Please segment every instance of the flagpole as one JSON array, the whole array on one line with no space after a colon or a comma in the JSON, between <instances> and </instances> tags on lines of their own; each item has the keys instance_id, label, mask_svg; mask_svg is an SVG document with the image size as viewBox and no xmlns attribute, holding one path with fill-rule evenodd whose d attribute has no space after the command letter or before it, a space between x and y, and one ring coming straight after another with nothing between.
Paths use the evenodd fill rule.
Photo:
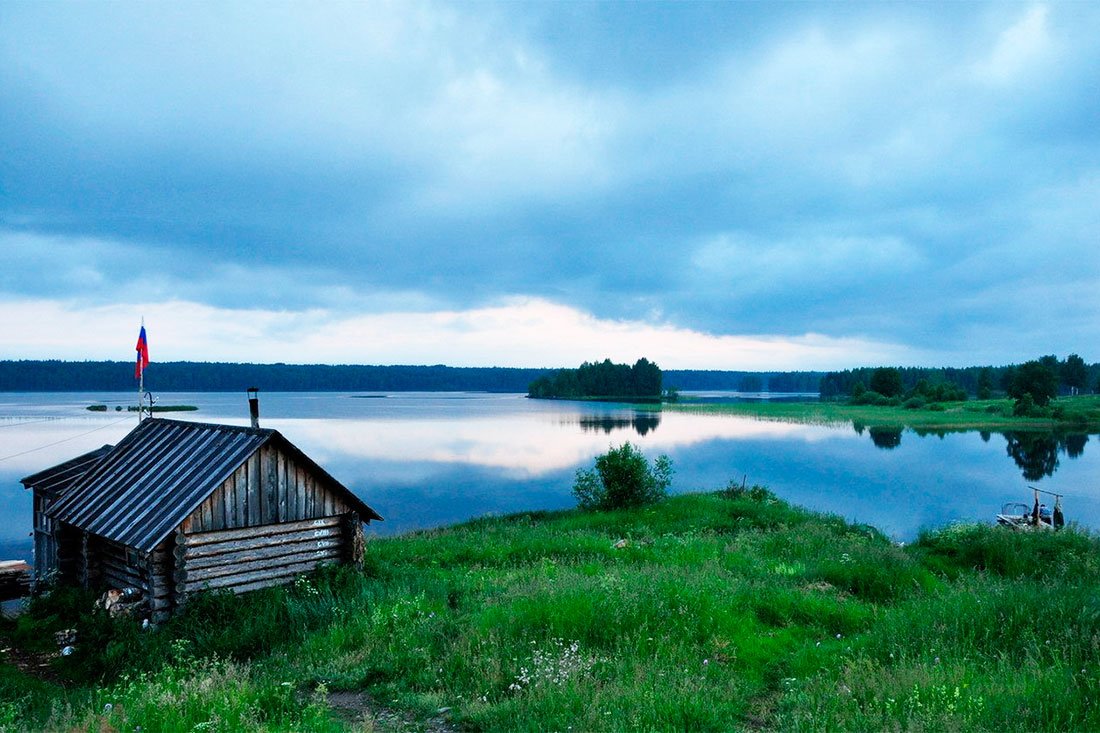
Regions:
<instances>
[{"instance_id":1,"label":"flagpole","mask_svg":"<svg viewBox=\"0 0 1100 733\"><path fill-rule=\"evenodd\" d=\"M144 368L139 369L139 386L138 395L139 399L138 406L138 417L139 425L143 418L144 402ZM142 356L140 350L137 357L139 365L141 362ZM142 315L141 324L141 329L144 330L144 318Z\"/></svg>"}]
</instances>

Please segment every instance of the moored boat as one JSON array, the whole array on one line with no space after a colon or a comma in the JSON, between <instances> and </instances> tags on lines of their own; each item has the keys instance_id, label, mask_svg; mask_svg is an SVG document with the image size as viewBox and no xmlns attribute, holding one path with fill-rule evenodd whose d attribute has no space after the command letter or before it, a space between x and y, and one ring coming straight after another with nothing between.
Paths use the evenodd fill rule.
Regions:
<instances>
[{"instance_id":1,"label":"moored boat","mask_svg":"<svg viewBox=\"0 0 1100 733\"><path fill-rule=\"evenodd\" d=\"M1001 511L996 516L997 524L1021 530L1046 529L1061 529L1065 522L1061 504L1062 495L1028 486L1034 491L1034 502L1030 507L1024 502L1007 502L1001 506ZM1045 504L1040 502L1039 493L1056 497L1053 509L1048 508Z\"/></svg>"}]
</instances>

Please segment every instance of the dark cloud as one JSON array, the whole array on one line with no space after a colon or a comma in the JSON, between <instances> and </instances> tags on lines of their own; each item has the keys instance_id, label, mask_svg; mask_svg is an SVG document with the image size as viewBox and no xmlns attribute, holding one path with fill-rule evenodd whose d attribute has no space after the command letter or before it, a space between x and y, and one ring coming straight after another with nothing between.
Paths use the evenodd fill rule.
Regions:
<instances>
[{"instance_id":1,"label":"dark cloud","mask_svg":"<svg viewBox=\"0 0 1100 733\"><path fill-rule=\"evenodd\" d=\"M578 307L602 317L643 319L721 334L855 336L967 360L966 348L1011 359L1039 339L1061 354L1096 340L1100 264L1094 243L1100 190L1097 11L1089 5L825 4L459 5L101 6L11 3L0 12L0 106L16 113L0 116L0 231L4 297L79 297L104 304L133 292L224 307L375 309L474 307L512 296L533 296Z\"/></svg>"}]
</instances>

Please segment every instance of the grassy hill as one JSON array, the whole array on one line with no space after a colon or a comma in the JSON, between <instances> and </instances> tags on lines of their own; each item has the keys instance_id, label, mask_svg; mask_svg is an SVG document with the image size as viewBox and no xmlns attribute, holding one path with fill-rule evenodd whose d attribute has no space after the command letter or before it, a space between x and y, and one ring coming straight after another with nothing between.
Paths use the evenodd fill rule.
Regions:
<instances>
[{"instance_id":1,"label":"grassy hill","mask_svg":"<svg viewBox=\"0 0 1100 733\"><path fill-rule=\"evenodd\" d=\"M678 496L651 508L603 513L560 512L515 515L369 543L365 572L332 571L283 589L241 597L209 596L155 632L85 613L77 622L77 653L34 668L55 647L51 631L75 625L70 614L88 599L59 593L1 631L7 659L0 668L0 729L144 730L717 730L1100 730L1100 540L1084 532L1018 534L988 526L961 526L923 535L912 545L901 547L871 528L798 509L755 487L749 490Z\"/></svg>"}]
</instances>

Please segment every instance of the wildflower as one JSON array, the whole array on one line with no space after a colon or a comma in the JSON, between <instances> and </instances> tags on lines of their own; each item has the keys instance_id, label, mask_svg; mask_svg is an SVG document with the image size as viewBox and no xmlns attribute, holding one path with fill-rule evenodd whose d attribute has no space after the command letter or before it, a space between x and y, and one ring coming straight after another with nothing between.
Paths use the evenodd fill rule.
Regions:
<instances>
[{"instance_id":1,"label":"wildflower","mask_svg":"<svg viewBox=\"0 0 1100 733\"><path fill-rule=\"evenodd\" d=\"M836 639L838 639L838 640L842 638L842 634L838 633L836 635Z\"/></svg>"},{"instance_id":2,"label":"wildflower","mask_svg":"<svg viewBox=\"0 0 1100 733\"><path fill-rule=\"evenodd\" d=\"M934 659L934 664L939 664L940 662L940 657L938 656L937 655Z\"/></svg>"},{"instance_id":3,"label":"wildflower","mask_svg":"<svg viewBox=\"0 0 1100 733\"><path fill-rule=\"evenodd\" d=\"M109 714L113 709L113 704L111 703L106 703L104 706L103 711L105 714Z\"/></svg>"},{"instance_id":4,"label":"wildflower","mask_svg":"<svg viewBox=\"0 0 1100 733\"><path fill-rule=\"evenodd\" d=\"M709 659L704 659L702 663L703 663L704 666L709 665Z\"/></svg>"}]
</instances>

